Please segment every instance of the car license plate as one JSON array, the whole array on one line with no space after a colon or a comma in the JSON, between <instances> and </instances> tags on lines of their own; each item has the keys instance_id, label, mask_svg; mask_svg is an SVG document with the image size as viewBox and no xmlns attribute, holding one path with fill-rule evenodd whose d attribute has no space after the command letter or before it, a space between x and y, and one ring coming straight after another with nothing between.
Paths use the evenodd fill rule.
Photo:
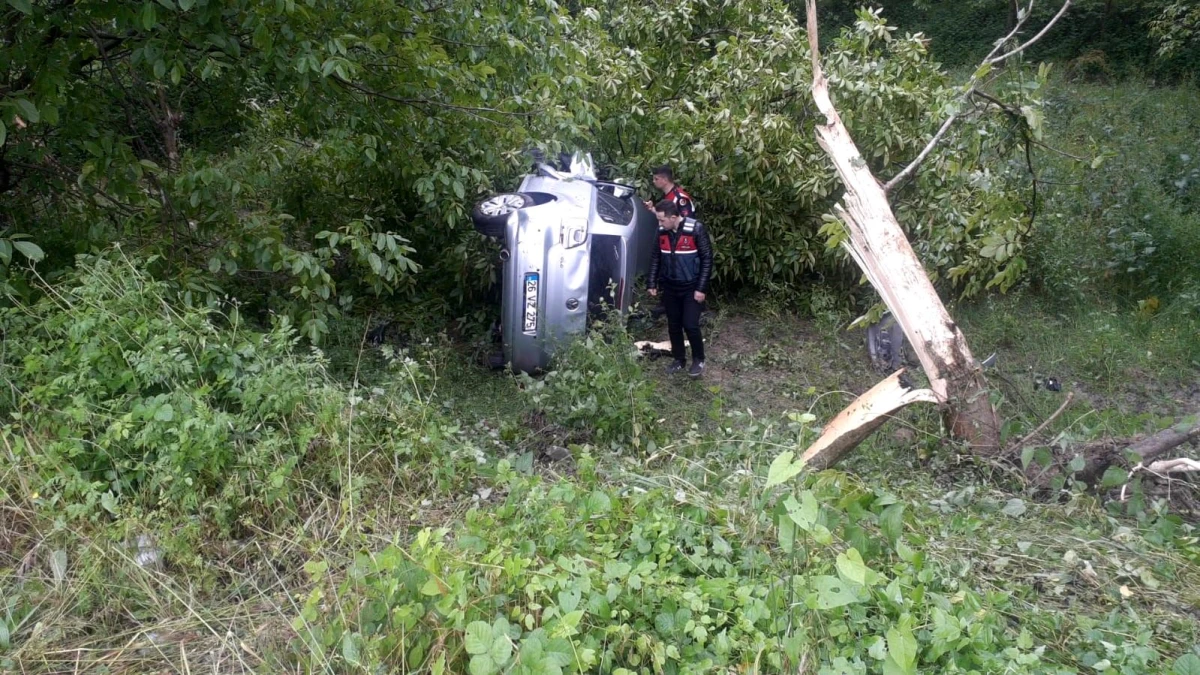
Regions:
<instances>
[{"instance_id":1,"label":"car license plate","mask_svg":"<svg viewBox=\"0 0 1200 675\"><path fill-rule=\"evenodd\" d=\"M537 273L529 273L525 275L524 284L525 291L524 302L524 332L531 334L536 333L537 327L539 276Z\"/></svg>"}]
</instances>

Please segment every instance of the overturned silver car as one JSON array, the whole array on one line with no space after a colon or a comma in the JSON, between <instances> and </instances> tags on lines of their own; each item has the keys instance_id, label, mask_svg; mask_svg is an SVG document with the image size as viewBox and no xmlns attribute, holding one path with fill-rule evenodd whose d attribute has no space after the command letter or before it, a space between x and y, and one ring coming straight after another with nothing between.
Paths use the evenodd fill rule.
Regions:
<instances>
[{"instance_id":1,"label":"overturned silver car","mask_svg":"<svg viewBox=\"0 0 1200 675\"><path fill-rule=\"evenodd\" d=\"M547 368L557 345L586 331L589 319L613 310L627 312L632 303L633 286L637 276L648 271L658 226L656 218L643 204L631 186L598 180L590 155L575 154L558 169L539 159L515 192L496 195L477 203L472 215L477 231L501 241L501 313L495 327L503 351L492 363L530 373Z\"/></svg>"}]
</instances>

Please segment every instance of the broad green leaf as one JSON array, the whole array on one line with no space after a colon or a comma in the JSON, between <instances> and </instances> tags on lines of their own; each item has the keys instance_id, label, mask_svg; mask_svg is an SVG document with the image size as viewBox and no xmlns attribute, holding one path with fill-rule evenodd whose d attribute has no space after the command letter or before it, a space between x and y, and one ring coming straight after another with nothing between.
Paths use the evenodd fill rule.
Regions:
<instances>
[{"instance_id":1,"label":"broad green leaf","mask_svg":"<svg viewBox=\"0 0 1200 675\"><path fill-rule=\"evenodd\" d=\"M862 586L866 586L877 576L865 564L858 550L854 548L850 548L844 553L838 555L836 561L837 571L842 578Z\"/></svg>"},{"instance_id":2,"label":"broad green leaf","mask_svg":"<svg viewBox=\"0 0 1200 675\"><path fill-rule=\"evenodd\" d=\"M773 461L768 471L768 476L766 486L769 488L784 483L797 475L803 470L804 464L801 462L793 462L794 452L790 451L785 451L776 457Z\"/></svg>"},{"instance_id":3,"label":"broad green leaf","mask_svg":"<svg viewBox=\"0 0 1200 675\"><path fill-rule=\"evenodd\" d=\"M1110 466L1103 475L1101 481L1101 488L1108 489L1124 484L1128 481L1129 475L1127 471L1116 466Z\"/></svg>"},{"instance_id":4,"label":"broad green leaf","mask_svg":"<svg viewBox=\"0 0 1200 675\"><path fill-rule=\"evenodd\" d=\"M898 673L915 673L918 644L909 627L902 621L900 625L889 628L886 635L887 640L889 661L893 661L895 666L899 668Z\"/></svg>"},{"instance_id":5,"label":"broad green leaf","mask_svg":"<svg viewBox=\"0 0 1200 675\"><path fill-rule=\"evenodd\" d=\"M1076 473L1083 470L1086 466L1086 459L1081 455L1076 455L1068 465L1068 468L1071 472Z\"/></svg>"},{"instance_id":6,"label":"broad green leaf","mask_svg":"<svg viewBox=\"0 0 1200 675\"><path fill-rule=\"evenodd\" d=\"M837 577L829 576L818 576L813 579L813 587L817 595L816 602L818 609L825 610L832 609L859 602L857 595L846 582Z\"/></svg>"},{"instance_id":7,"label":"broad green leaf","mask_svg":"<svg viewBox=\"0 0 1200 675\"><path fill-rule=\"evenodd\" d=\"M446 591L436 577L431 576L422 587L420 592L424 595L433 596L441 595Z\"/></svg>"},{"instance_id":8,"label":"broad green leaf","mask_svg":"<svg viewBox=\"0 0 1200 675\"><path fill-rule=\"evenodd\" d=\"M465 646L467 653L474 655L486 654L490 651L494 638L493 627L484 621L473 621L466 628L464 638Z\"/></svg>"},{"instance_id":9,"label":"broad green leaf","mask_svg":"<svg viewBox=\"0 0 1200 675\"><path fill-rule=\"evenodd\" d=\"M63 550L59 549L54 551L51 555L50 560L53 577L56 585L60 584L65 581L68 563L67 553Z\"/></svg>"},{"instance_id":10,"label":"broad green leaf","mask_svg":"<svg viewBox=\"0 0 1200 675\"><path fill-rule=\"evenodd\" d=\"M39 112L35 104L25 98L18 98L16 101L17 108L27 123L37 123L40 119Z\"/></svg>"},{"instance_id":11,"label":"broad green leaf","mask_svg":"<svg viewBox=\"0 0 1200 675\"><path fill-rule=\"evenodd\" d=\"M488 654L479 654L473 656L469 663L469 671L470 675L493 675L498 671L498 667Z\"/></svg>"},{"instance_id":12,"label":"broad green leaf","mask_svg":"<svg viewBox=\"0 0 1200 675\"><path fill-rule=\"evenodd\" d=\"M903 533L904 516L905 506L902 504L893 504L884 509L880 517L880 528L885 537L893 544L900 539Z\"/></svg>"},{"instance_id":13,"label":"broad green leaf","mask_svg":"<svg viewBox=\"0 0 1200 675\"><path fill-rule=\"evenodd\" d=\"M106 491L100 495L100 504L105 510L115 515L118 513L117 500L111 491Z\"/></svg>"},{"instance_id":14,"label":"broad green leaf","mask_svg":"<svg viewBox=\"0 0 1200 675\"><path fill-rule=\"evenodd\" d=\"M359 647L356 634L351 632L347 632L343 634L342 645L342 656L349 664L357 666L361 664Z\"/></svg>"},{"instance_id":15,"label":"broad green leaf","mask_svg":"<svg viewBox=\"0 0 1200 675\"><path fill-rule=\"evenodd\" d=\"M7 135L7 131L6 126L1 120L0 122L0 146L3 146L6 140Z\"/></svg>"},{"instance_id":16,"label":"broad green leaf","mask_svg":"<svg viewBox=\"0 0 1200 675\"><path fill-rule=\"evenodd\" d=\"M794 546L796 530L796 525L789 515L785 514L779 517L778 528L779 531L778 536L781 550L789 554L794 550Z\"/></svg>"},{"instance_id":17,"label":"broad green leaf","mask_svg":"<svg viewBox=\"0 0 1200 675\"><path fill-rule=\"evenodd\" d=\"M1010 517L1016 518L1022 515L1026 512L1027 508L1023 500L1016 498L1011 498L1002 509L1002 513Z\"/></svg>"},{"instance_id":18,"label":"broad green leaf","mask_svg":"<svg viewBox=\"0 0 1200 675\"><path fill-rule=\"evenodd\" d=\"M32 14L31 0L8 0L8 4L21 13L28 15Z\"/></svg>"},{"instance_id":19,"label":"broad green leaf","mask_svg":"<svg viewBox=\"0 0 1200 675\"><path fill-rule=\"evenodd\" d=\"M148 2L143 6L143 10L141 16L142 26L148 31L154 28L157 23L157 13L154 4Z\"/></svg>"},{"instance_id":20,"label":"broad green leaf","mask_svg":"<svg viewBox=\"0 0 1200 675\"><path fill-rule=\"evenodd\" d=\"M784 502L789 516L797 526L807 532L812 531L819 516L819 506L814 494L807 490L801 493L801 499L798 503L794 497L788 497Z\"/></svg>"},{"instance_id":21,"label":"broad green leaf","mask_svg":"<svg viewBox=\"0 0 1200 675\"><path fill-rule=\"evenodd\" d=\"M489 650L488 655L497 667L501 667L508 661L512 654L513 648L513 644L507 635L502 634L495 637Z\"/></svg>"},{"instance_id":22,"label":"broad green leaf","mask_svg":"<svg viewBox=\"0 0 1200 675\"><path fill-rule=\"evenodd\" d=\"M1176 660L1172 669L1172 675L1200 675L1200 657L1195 654L1185 654Z\"/></svg>"}]
</instances>

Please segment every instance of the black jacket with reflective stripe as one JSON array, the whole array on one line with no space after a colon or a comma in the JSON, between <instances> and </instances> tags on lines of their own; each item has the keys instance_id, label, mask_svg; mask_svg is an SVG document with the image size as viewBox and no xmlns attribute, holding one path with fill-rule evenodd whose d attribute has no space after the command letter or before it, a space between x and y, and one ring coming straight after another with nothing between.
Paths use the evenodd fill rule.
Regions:
<instances>
[{"instance_id":1,"label":"black jacket with reflective stripe","mask_svg":"<svg viewBox=\"0 0 1200 675\"><path fill-rule=\"evenodd\" d=\"M674 231L660 228L657 236L658 245L651 261L649 277L649 288L664 286L679 289L707 292L713 265L713 254L710 240L706 229L701 222L686 217Z\"/></svg>"}]
</instances>

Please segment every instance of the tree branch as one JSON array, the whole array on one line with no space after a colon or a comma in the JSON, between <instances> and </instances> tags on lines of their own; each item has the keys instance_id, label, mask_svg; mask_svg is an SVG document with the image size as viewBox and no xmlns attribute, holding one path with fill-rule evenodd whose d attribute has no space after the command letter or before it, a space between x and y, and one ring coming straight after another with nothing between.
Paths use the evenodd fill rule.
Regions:
<instances>
[{"instance_id":1,"label":"tree branch","mask_svg":"<svg viewBox=\"0 0 1200 675\"><path fill-rule=\"evenodd\" d=\"M959 113L954 113L948 117L927 145L909 165L884 185L884 192L891 193L897 186L901 185L914 175L917 170L924 162L935 148L958 117Z\"/></svg>"},{"instance_id":2,"label":"tree branch","mask_svg":"<svg viewBox=\"0 0 1200 675\"><path fill-rule=\"evenodd\" d=\"M1013 50L992 58L984 62L990 65L996 65L1024 51L1041 40L1065 13L1072 3L1072 0L1065 0L1059 11L1041 31L1028 41Z\"/></svg>"},{"instance_id":3,"label":"tree branch","mask_svg":"<svg viewBox=\"0 0 1200 675\"><path fill-rule=\"evenodd\" d=\"M973 95L979 95L1008 111L1010 107L977 89L979 69L985 66L993 66L1023 51L1044 37L1065 13L1073 0L1065 0L1059 11L1045 27L1033 38L1011 51L996 56L1004 45L1018 33L1032 12L1033 4L1032 0L1024 15L1009 34L1000 40L976 70L967 84L966 88L959 98L959 102L963 103ZM911 178L945 136L951 126L961 115L956 111L947 118L926 146L908 166L884 185L885 193L890 193ZM809 25L810 43L813 39L814 26ZM814 63L817 67L816 47L812 46ZM809 24L814 21L811 16Z\"/></svg>"}]
</instances>

